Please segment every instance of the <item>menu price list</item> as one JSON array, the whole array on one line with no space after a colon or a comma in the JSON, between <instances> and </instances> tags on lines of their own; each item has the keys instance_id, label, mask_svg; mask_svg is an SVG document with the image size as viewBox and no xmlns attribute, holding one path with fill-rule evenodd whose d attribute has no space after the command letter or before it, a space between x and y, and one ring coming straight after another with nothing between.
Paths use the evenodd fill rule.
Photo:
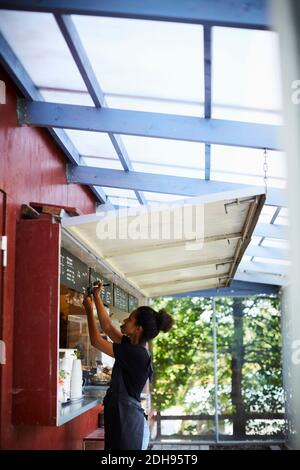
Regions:
<instances>
[{"instance_id":1,"label":"menu price list","mask_svg":"<svg viewBox=\"0 0 300 470\"><path fill-rule=\"evenodd\" d=\"M129 312L131 312L137 308L138 307L138 303L139 303L137 298L129 294L128 300L129 308Z\"/></svg>"},{"instance_id":2,"label":"menu price list","mask_svg":"<svg viewBox=\"0 0 300 470\"><path fill-rule=\"evenodd\" d=\"M100 281L104 284L110 284L106 286L104 286L104 290L102 291L101 296L102 300L105 305L111 305L112 301L112 284L109 280L105 279L102 275L96 272L95 270L91 269L91 277L90 279L92 284L98 281Z\"/></svg>"},{"instance_id":3,"label":"menu price list","mask_svg":"<svg viewBox=\"0 0 300 470\"><path fill-rule=\"evenodd\" d=\"M61 250L61 283L67 287L82 293L86 294L86 289L88 285L89 279L89 271L88 266L84 264L81 260L76 257L63 248Z\"/></svg>"},{"instance_id":4,"label":"menu price list","mask_svg":"<svg viewBox=\"0 0 300 470\"><path fill-rule=\"evenodd\" d=\"M123 290L115 285L114 286L114 306L120 310L122 310L128 312L128 293Z\"/></svg>"}]
</instances>

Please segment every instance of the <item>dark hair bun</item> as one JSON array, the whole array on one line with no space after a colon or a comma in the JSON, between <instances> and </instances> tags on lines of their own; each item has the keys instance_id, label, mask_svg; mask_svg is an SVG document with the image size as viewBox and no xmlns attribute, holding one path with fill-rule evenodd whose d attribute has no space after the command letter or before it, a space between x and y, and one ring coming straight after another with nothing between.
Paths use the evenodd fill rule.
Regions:
<instances>
[{"instance_id":1,"label":"dark hair bun","mask_svg":"<svg viewBox=\"0 0 300 470\"><path fill-rule=\"evenodd\" d=\"M174 321L170 314L168 313L163 309L162 309L157 313L156 318L158 330L165 332L169 331L172 328Z\"/></svg>"}]
</instances>

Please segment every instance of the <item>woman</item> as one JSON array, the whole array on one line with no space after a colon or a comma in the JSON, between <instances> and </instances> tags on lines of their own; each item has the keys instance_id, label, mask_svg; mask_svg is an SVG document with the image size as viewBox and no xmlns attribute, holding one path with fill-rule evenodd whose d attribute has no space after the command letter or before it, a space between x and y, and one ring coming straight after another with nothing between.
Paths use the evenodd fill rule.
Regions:
<instances>
[{"instance_id":1,"label":"woman","mask_svg":"<svg viewBox=\"0 0 300 470\"><path fill-rule=\"evenodd\" d=\"M158 335L160 331L166 332L173 326L173 318L163 310L157 312L150 307L146 306L139 307L131 313L129 317L125 319L120 331L114 327L100 297L103 285L99 283L98 287L94 288L92 296L87 296L83 303L86 310L91 344L105 354L115 358L115 362L113 367L111 384L104 399L105 450L142 450L147 449L149 440L149 431L145 415L140 402L140 396L148 377L151 381L152 371L152 364L150 355L145 347L145 343ZM93 314L93 298L95 303L101 328L104 332L114 343L109 342L102 338L97 328Z\"/></svg>"}]
</instances>

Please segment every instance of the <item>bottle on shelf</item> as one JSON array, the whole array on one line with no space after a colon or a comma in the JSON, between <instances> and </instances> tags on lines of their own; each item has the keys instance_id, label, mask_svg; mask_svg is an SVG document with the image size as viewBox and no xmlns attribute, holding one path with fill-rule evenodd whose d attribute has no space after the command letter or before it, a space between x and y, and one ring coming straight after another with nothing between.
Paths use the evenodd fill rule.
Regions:
<instances>
[{"instance_id":1,"label":"bottle on shelf","mask_svg":"<svg viewBox=\"0 0 300 470\"><path fill-rule=\"evenodd\" d=\"M101 360L97 360L96 362L97 366L97 374L101 374L103 370L103 364Z\"/></svg>"}]
</instances>

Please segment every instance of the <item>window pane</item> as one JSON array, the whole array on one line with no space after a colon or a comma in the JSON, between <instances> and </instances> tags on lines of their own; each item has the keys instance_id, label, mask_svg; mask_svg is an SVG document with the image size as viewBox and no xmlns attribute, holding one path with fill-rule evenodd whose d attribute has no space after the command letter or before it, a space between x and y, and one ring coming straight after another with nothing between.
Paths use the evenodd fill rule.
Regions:
<instances>
[{"instance_id":1,"label":"window pane","mask_svg":"<svg viewBox=\"0 0 300 470\"><path fill-rule=\"evenodd\" d=\"M174 328L168 333L168 337L162 335L157 337L153 342L153 359L155 372L152 397L155 410L160 410L161 421L158 414L157 430L157 438L169 438L183 440L215 440L215 434L214 365L211 303L208 299L192 298L184 298L180 299L160 299L156 305L156 309L164 307L172 313L175 321ZM163 350L163 362L159 357ZM167 420L168 416L175 418Z\"/></svg>"},{"instance_id":2,"label":"window pane","mask_svg":"<svg viewBox=\"0 0 300 470\"><path fill-rule=\"evenodd\" d=\"M220 440L239 440L283 438L285 429L281 355L281 335L279 302L277 298L222 299L216 300L218 357L218 400L220 424L219 428Z\"/></svg>"}]
</instances>

